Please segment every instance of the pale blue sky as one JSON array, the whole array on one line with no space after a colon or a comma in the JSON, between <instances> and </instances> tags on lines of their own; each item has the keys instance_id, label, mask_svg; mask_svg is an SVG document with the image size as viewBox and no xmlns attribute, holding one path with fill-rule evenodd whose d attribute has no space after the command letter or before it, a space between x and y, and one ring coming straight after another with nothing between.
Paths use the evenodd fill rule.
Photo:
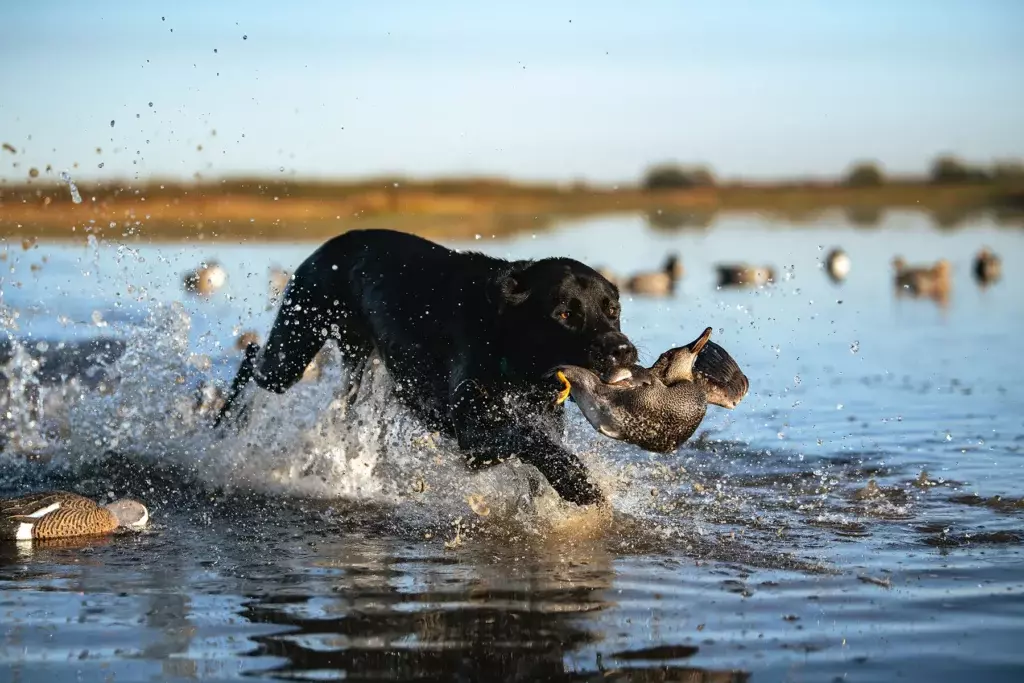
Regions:
<instances>
[{"instance_id":1,"label":"pale blue sky","mask_svg":"<svg viewBox=\"0 0 1024 683\"><path fill-rule=\"evenodd\" d=\"M766 177L840 173L853 158L878 158L891 172L919 172L940 151L979 161L1024 155L1024 0L876 0L648 2L450 2L445 0L394 2L239 2L184 0L170 1L0 2L0 141L16 146L18 155L0 152L0 177L24 179L30 166L68 168L79 161L76 177L130 177L292 173L302 176L360 176L394 172L419 176L484 173L531 179L632 180L650 163L665 160L708 163L722 176Z\"/></svg>"}]
</instances>

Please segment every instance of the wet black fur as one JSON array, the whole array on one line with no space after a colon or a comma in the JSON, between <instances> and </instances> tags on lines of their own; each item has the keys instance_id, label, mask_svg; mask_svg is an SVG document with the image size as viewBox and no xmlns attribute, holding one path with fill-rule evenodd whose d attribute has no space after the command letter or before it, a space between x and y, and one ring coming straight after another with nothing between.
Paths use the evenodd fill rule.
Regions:
<instances>
[{"instance_id":1,"label":"wet black fur","mask_svg":"<svg viewBox=\"0 0 1024 683\"><path fill-rule=\"evenodd\" d=\"M551 407L552 385L546 374L553 366L578 365L600 373L637 362L636 348L620 330L618 289L590 267L569 258L511 262L477 253L459 253L413 235L384 230L364 230L345 233L323 244L296 269L264 348L250 344L218 421L232 413L239 393L252 378L262 388L282 394L302 377L304 369L329 338L336 339L350 368L359 369L375 349L401 390L396 395L430 427L456 439L470 467L482 467L514 456L537 467L563 498L581 504L595 503L600 496L579 459L558 443L556 433L563 417L563 407Z\"/></svg>"}]
</instances>

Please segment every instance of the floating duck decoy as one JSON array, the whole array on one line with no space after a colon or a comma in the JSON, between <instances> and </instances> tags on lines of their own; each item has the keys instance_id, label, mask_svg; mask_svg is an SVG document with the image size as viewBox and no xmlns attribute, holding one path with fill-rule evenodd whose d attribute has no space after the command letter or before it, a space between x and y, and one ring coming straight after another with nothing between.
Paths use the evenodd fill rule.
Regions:
<instances>
[{"instance_id":1,"label":"floating duck decoy","mask_svg":"<svg viewBox=\"0 0 1024 683\"><path fill-rule=\"evenodd\" d=\"M291 278L292 274L288 271L274 265L270 270L268 279L269 289L269 302L270 306L275 306L280 302L284 292Z\"/></svg>"},{"instance_id":2,"label":"floating duck decoy","mask_svg":"<svg viewBox=\"0 0 1024 683\"><path fill-rule=\"evenodd\" d=\"M131 499L121 499L102 506L87 498L64 491L50 491L32 494L16 498L0 500L0 539L24 541L109 534L120 528L133 529L143 529L149 521L149 512L143 504Z\"/></svg>"},{"instance_id":3,"label":"floating duck decoy","mask_svg":"<svg viewBox=\"0 0 1024 683\"><path fill-rule=\"evenodd\" d=\"M770 267L760 267L747 264L721 264L716 266L718 277L718 286L722 287L733 286L764 286L775 281L775 270Z\"/></svg>"},{"instance_id":4,"label":"floating duck decoy","mask_svg":"<svg viewBox=\"0 0 1024 683\"><path fill-rule=\"evenodd\" d=\"M851 269L851 261L846 252L839 248L835 248L828 253L826 260L826 267L829 277L835 282L840 282L846 279Z\"/></svg>"},{"instance_id":5,"label":"floating duck decoy","mask_svg":"<svg viewBox=\"0 0 1024 683\"><path fill-rule=\"evenodd\" d=\"M223 287L227 279L226 270L216 261L209 261L203 263L193 271L186 273L183 279L183 287L187 292L199 295L207 298Z\"/></svg>"},{"instance_id":6,"label":"floating duck decoy","mask_svg":"<svg viewBox=\"0 0 1024 683\"><path fill-rule=\"evenodd\" d=\"M660 271L638 273L627 279L623 285L622 290L635 294L649 296L667 296L673 294L678 280L682 278L684 272L683 267L678 255L670 254L667 258L663 267Z\"/></svg>"},{"instance_id":7,"label":"floating duck decoy","mask_svg":"<svg viewBox=\"0 0 1024 683\"><path fill-rule=\"evenodd\" d=\"M239 351L245 351L250 344L260 344L260 336L255 330L245 330L236 339L234 346L235 349Z\"/></svg>"},{"instance_id":8,"label":"floating duck decoy","mask_svg":"<svg viewBox=\"0 0 1024 683\"><path fill-rule=\"evenodd\" d=\"M709 342L712 330L710 326L690 344L667 351L648 369L638 365L614 371L606 382L589 369L568 365L558 369L555 376L564 384L555 401L561 403L571 396L592 426L606 436L633 444L650 451L665 453L674 451L694 433L705 416L708 404L733 409L748 392L749 382L736 363L723 348ZM701 363L707 372L695 367L702 351L710 356Z\"/></svg>"},{"instance_id":9,"label":"floating duck decoy","mask_svg":"<svg viewBox=\"0 0 1024 683\"><path fill-rule=\"evenodd\" d=\"M595 268L595 269L599 274L618 288L620 288L622 284L621 280L618 275L609 268L603 266Z\"/></svg>"},{"instance_id":10,"label":"floating duck decoy","mask_svg":"<svg viewBox=\"0 0 1024 683\"><path fill-rule=\"evenodd\" d=\"M993 284L1001 278L1001 259L988 248L984 247L977 254L974 261L973 268L974 277L979 284L986 285Z\"/></svg>"},{"instance_id":11,"label":"floating duck decoy","mask_svg":"<svg viewBox=\"0 0 1024 683\"><path fill-rule=\"evenodd\" d=\"M197 387L194 396L192 407L195 413L201 416L216 415L221 411L225 402L226 396L224 391L219 386L207 381L202 381Z\"/></svg>"},{"instance_id":12,"label":"floating duck decoy","mask_svg":"<svg viewBox=\"0 0 1024 683\"><path fill-rule=\"evenodd\" d=\"M949 261L941 259L931 266L908 266L902 257L898 256L892 261L895 272L894 281L898 294L907 293L914 297L931 298L942 302L947 301L951 287L951 267Z\"/></svg>"}]
</instances>

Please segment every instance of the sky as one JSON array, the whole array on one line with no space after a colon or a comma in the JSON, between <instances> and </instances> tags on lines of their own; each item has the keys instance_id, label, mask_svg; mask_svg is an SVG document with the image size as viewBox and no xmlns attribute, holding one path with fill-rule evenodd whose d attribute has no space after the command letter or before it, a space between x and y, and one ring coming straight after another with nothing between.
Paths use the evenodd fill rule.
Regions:
<instances>
[{"instance_id":1,"label":"sky","mask_svg":"<svg viewBox=\"0 0 1024 683\"><path fill-rule=\"evenodd\" d=\"M765 178L839 175L856 159L878 160L889 173L921 173L938 153L952 153L979 163L1024 156L1024 0L761 0L490 3L446 0L299 2L177 0L156 1L0 2L0 139L18 152L0 151L0 179L25 180L31 167L67 170L78 179L180 178L243 175L351 178L389 174L419 177L482 174L533 180L631 182L656 162L705 163L721 178Z\"/></svg>"}]
</instances>

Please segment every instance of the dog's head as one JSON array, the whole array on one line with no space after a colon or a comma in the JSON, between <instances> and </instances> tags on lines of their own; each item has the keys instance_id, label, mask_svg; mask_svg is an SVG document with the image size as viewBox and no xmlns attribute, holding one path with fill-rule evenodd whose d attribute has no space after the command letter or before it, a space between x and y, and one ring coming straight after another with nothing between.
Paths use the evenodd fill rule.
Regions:
<instances>
[{"instance_id":1,"label":"dog's head","mask_svg":"<svg viewBox=\"0 0 1024 683\"><path fill-rule=\"evenodd\" d=\"M615 368L634 364L637 360L637 349L620 330L619 313L619 293L616 287L593 269L573 259L553 258L530 263L498 278L492 285L491 298L498 305L499 327L507 360L519 373L538 377L555 366L572 365L588 368L600 374L606 374Z\"/></svg>"}]
</instances>

